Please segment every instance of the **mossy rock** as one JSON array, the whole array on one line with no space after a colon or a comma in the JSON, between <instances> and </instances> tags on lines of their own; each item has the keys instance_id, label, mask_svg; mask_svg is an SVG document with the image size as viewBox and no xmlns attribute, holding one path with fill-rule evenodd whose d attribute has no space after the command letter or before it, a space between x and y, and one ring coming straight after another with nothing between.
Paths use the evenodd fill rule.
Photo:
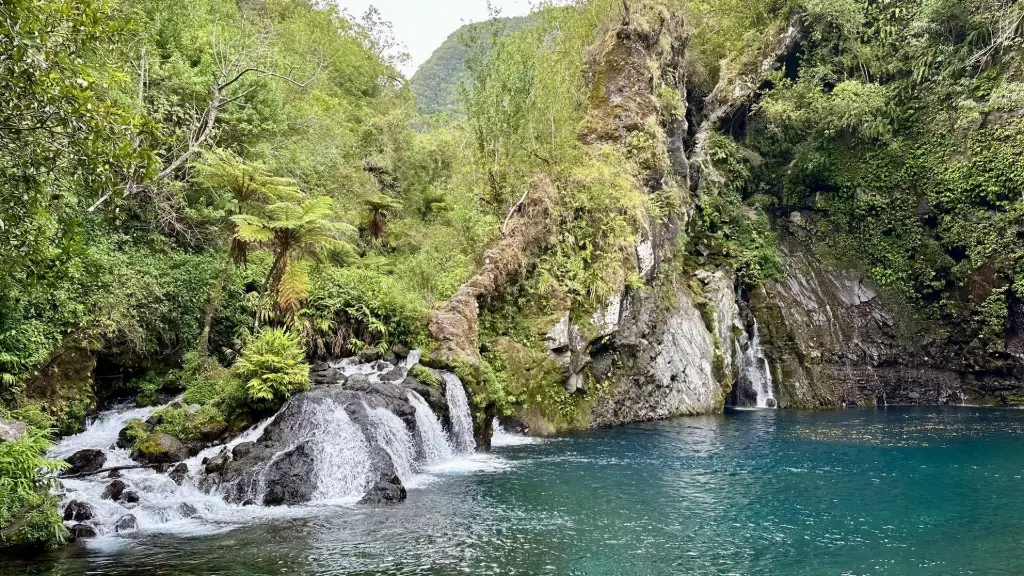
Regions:
<instances>
[{"instance_id":1,"label":"mossy rock","mask_svg":"<svg viewBox=\"0 0 1024 576\"><path fill-rule=\"evenodd\" d=\"M132 453L132 459L148 464L161 464L178 462L188 458L188 451L182 442L169 434L161 433L152 433L140 442Z\"/></svg>"},{"instance_id":2,"label":"mossy rock","mask_svg":"<svg viewBox=\"0 0 1024 576\"><path fill-rule=\"evenodd\" d=\"M421 383L434 388L439 388L442 384L441 377L433 369L417 364L412 367L409 374L415 379Z\"/></svg>"}]
</instances>

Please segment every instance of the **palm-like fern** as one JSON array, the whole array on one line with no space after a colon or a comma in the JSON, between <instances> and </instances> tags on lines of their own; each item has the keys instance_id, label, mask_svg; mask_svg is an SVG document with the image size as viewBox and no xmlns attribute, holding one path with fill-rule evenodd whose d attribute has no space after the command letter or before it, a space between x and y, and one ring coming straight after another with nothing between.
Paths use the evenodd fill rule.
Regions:
<instances>
[{"instance_id":1,"label":"palm-like fern","mask_svg":"<svg viewBox=\"0 0 1024 576\"><path fill-rule=\"evenodd\" d=\"M306 298L309 289L308 268L310 262L317 262L330 253L350 256L353 251L351 245L342 239L343 235L356 232L351 226L331 220L334 213L333 201L328 197L319 197L307 200L301 203L281 202L266 207L264 216L249 214L239 214L232 218L236 228L236 236L243 242L268 247L274 254L274 262L268 275L267 286L270 292L276 295L281 312L289 316L294 315L300 302Z\"/></svg>"}]
</instances>

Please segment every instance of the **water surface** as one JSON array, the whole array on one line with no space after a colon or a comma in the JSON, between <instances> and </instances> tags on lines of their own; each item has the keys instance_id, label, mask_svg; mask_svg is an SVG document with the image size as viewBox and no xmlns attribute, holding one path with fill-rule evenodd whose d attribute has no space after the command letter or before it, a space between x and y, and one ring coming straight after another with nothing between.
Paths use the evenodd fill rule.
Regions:
<instances>
[{"instance_id":1,"label":"water surface","mask_svg":"<svg viewBox=\"0 0 1024 576\"><path fill-rule=\"evenodd\" d=\"M185 530L170 534L137 534L131 539L107 538L26 563L5 563L0 574L223 575L287 574L367 575L404 574L605 575L1020 575L1024 570L1024 411L957 407L864 409L835 412L747 411L632 426L496 448L487 465L451 465L434 473L440 479L410 491L407 503L387 508L342 506L294 511L241 526L226 525L219 533Z\"/></svg>"}]
</instances>

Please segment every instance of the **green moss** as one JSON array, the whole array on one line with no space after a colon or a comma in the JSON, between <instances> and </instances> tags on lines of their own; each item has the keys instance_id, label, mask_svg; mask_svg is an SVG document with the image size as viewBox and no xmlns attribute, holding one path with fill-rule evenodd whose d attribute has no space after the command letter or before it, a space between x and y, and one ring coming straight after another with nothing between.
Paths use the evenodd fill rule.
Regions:
<instances>
[{"instance_id":1,"label":"green moss","mask_svg":"<svg viewBox=\"0 0 1024 576\"><path fill-rule=\"evenodd\" d=\"M227 425L224 415L213 405L201 406L198 410L192 410L187 407L175 408L165 408L158 410L153 414L162 418L162 422L155 428L156 432L167 434L182 440L193 440L223 429Z\"/></svg>"},{"instance_id":2,"label":"green moss","mask_svg":"<svg viewBox=\"0 0 1024 576\"><path fill-rule=\"evenodd\" d=\"M438 388L442 383L440 376L433 370L418 364L415 364L410 370L409 374L419 382L434 388Z\"/></svg>"}]
</instances>

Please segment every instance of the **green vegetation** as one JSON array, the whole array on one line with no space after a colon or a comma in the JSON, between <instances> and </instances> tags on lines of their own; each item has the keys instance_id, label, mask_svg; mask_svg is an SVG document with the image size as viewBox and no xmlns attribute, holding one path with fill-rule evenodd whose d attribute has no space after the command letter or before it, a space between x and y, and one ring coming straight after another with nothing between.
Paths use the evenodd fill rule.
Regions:
<instances>
[{"instance_id":1,"label":"green vegetation","mask_svg":"<svg viewBox=\"0 0 1024 576\"><path fill-rule=\"evenodd\" d=\"M1024 84L1021 67L1022 7L1002 0L591 0L541 8L528 18L486 23L455 34L408 84L396 68L386 27L352 21L327 2L12 0L0 6L0 336L0 408L34 427L28 439L1 445L0 473L0 545L49 545L63 535L47 488L46 431L74 432L100 403L127 395L150 405L183 392L185 406L161 409L157 430L189 441L241 428L307 387L310 361L399 345L430 347L429 316L482 267L484 251L503 239L526 238L515 215L534 203L545 204L539 241L504 255L500 287L479 302L479 354L452 362L471 391L478 422L495 414L528 416L535 431L585 427L589 405L608 388L583 371L575 391L565 389L566 369L550 358L544 337L563 317L580 327L584 339L600 338L591 319L615 295L651 293L668 303L667 289L699 268L723 269L747 289L784 276L778 243L780 221L790 217L823 256L862 267L888 292L926 319L939 342L963 349L962 367L997 368L1008 360L1005 343L1024 296L1024 169L1017 159L1024 143ZM640 274L636 245L670 229L657 276ZM743 92L747 75L779 65L733 107L721 102ZM792 22L800 39L779 55L771 51ZM727 381L724 356L715 354L715 372ZM414 375L433 385L437 375L422 369ZM147 432L140 424L129 440L139 443Z\"/></svg>"}]
</instances>

